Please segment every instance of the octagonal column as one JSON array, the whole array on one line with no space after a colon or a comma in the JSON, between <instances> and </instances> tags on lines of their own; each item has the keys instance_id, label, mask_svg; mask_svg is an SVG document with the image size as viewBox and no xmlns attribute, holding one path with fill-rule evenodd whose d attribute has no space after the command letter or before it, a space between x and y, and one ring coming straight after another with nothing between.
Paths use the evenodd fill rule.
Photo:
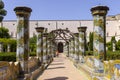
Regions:
<instances>
[{"instance_id":1,"label":"octagonal column","mask_svg":"<svg viewBox=\"0 0 120 80\"><path fill-rule=\"evenodd\" d=\"M72 46L72 58L74 58L74 37L71 42Z\"/></svg>"},{"instance_id":2,"label":"octagonal column","mask_svg":"<svg viewBox=\"0 0 120 80\"><path fill-rule=\"evenodd\" d=\"M116 50L116 41L114 41L116 40L112 41L112 51L115 52Z\"/></svg>"},{"instance_id":3,"label":"octagonal column","mask_svg":"<svg viewBox=\"0 0 120 80\"><path fill-rule=\"evenodd\" d=\"M96 68L97 66L98 70L99 70L103 68L103 66L101 62L106 59L106 36L105 38L106 32L106 17L107 11L110 9L106 6L98 6L91 8L91 11L94 18L94 24L93 37L94 35L93 42L93 47L95 59L94 62Z\"/></svg>"},{"instance_id":4,"label":"octagonal column","mask_svg":"<svg viewBox=\"0 0 120 80\"><path fill-rule=\"evenodd\" d=\"M52 41L50 37L48 38L49 40L48 47L49 53L49 57L50 61L51 61L53 57L52 56Z\"/></svg>"},{"instance_id":5,"label":"octagonal column","mask_svg":"<svg viewBox=\"0 0 120 80\"><path fill-rule=\"evenodd\" d=\"M28 73L28 65L29 51L29 19L31 11L32 11L31 8L25 7L16 7L14 10L16 14L18 19L17 22L17 52L16 57L17 55L17 61L19 61L21 65L22 69L22 71L20 72L27 73Z\"/></svg>"},{"instance_id":6,"label":"octagonal column","mask_svg":"<svg viewBox=\"0 0 120 80\"><path fill-rule=\"evenodd\" d=\"M7 47L7 52L10 52L10 44L8 44Z\"/></svg>"},{"instance_id":7,"label":"octagonal column","mask_svg":"<svg viewBox=\"0 0 120 80\"><path fill-rule=\"evenodd\" d=\"M4 43L0 42L0 52L3 52L3 44Z\"/></svg>"},{"instance_id":8,"label":"octagonal column","mask_svg":"<svg viewBox=\"0 0 120 80\"><path fill-rule=\"evenodd\" d=\"M43 35L43 62L46 63L47 61L47 35L49 34L45 33Z\"/></svg>"},{"instance_id":9,"label":"octagonal column","mask_svg":"<svg viewBox=\"0 0 120 80\"><path fill-rule=\"evenodd\" d=\"M43 42L42 37L43 39L42 35L44 30L44 27L37 27L35 28L37 32L37 53L36 51L37 55L36 53L38 59L42 62L43 61L42 57L43 49Z\"/></svg>"},{"instance_id":10,"label":"octagonal column","mask_svg":"<svg viewBox=\"0 0 120 80\"><path fill-rule=\"evenodd\" d=\"M79 59L79 45L78 40L79 34L77 33L73 34L75 35L75 44L74 48L75 46L75 52L77 62Z\"/></svg>"},{"instance_id":11,"label":"octagonal column","mask_svg":"<svg viewBox=\"0 0 120 80\"><path fill-rule=\"evenodd\" d=\"M69 44L69 54L70 52L69 57L73 56L72 55L72 50L71 46L72 48L71 41L70 39Z\"/></svg>"},{"instance_id":12,"label":"octagonal column","mask_svg":"<svg viewBox=\"0 0 120 80\"><path fill-rule=\"evenodd\" d=\"M83 27L85 26L81 27L78 27L79 35L79 52L81 56L80 55L81 60L80 58L81 62L83 62L83 59L85 55L85 53L86 49L85 51L86 45L86 31L87 27Z\"/></svg>"}]
</instances>

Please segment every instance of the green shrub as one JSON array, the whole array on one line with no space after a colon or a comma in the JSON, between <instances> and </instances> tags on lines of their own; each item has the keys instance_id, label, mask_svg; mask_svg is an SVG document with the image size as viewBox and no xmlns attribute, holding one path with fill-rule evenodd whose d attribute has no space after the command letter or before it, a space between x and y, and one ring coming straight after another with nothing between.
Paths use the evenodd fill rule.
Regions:
<instances>
[{"instance_id":1,"label":"green shrub","mask_svg":"<svg viewBox=\"0 0 120 80\"><path fill-rule=\"evenodd\" d=\"M15 63L16 59L16 52L3 52L1 53L0 54L0 61L14 61ZM31 51L30 56L36 56L36 52L32 52Z\"/></svg>"},{"instance_id":2,"label":"green shrub","mask_svg":"<svg viewBox=\"0 0 120 80\"><path fill-rule=\"evenodd\" d=\"M30 56L36 56L36 52L30 52Z\"/></svg>"},{"instance_id":3,"label":"green shrub","mask_svg":"<svg viewBox=\"0 0 120 80\"><path fill-rule=\"evenodd\" d=\"M120 51L114 51L116 52L111 51L107 51L106 54L106 58L107 60L111 60L120 59ZM86 51L86 55L90 56L93 55L94 55L93 51Z\"/></svg>"},{"instance_id":4,"label":"green shrub","mask_svg":"<svg viewBox=\"0 0 120 80\"><path fill-rule=\"evenodd\" d=\"M14 52L5 52L7 53L2 52L1 54L0 52L0 61L16 61L16 53Z\"/></svg>"},{"instance_id":5,"label":"green shrub","mask_svg":"<svg viewBox=\"0 0 120 80\"><path fill-rule=\"evenodd\" d=\"M87 56L93 55L93 51L86 51L86 55L89 55Z\"/></svg>"}]
</instances>

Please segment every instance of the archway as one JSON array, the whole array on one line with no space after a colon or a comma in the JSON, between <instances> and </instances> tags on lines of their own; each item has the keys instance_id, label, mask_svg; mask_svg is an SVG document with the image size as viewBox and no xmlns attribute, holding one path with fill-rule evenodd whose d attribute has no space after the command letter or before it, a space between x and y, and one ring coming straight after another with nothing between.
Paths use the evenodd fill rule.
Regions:
<instances>
[{"instance_id":1,"label":"archway","mask_svg":"<svg viewBox=\"0 0 120 80\"><path fill-rule=\"evenodd\" d=\"M63 43L61 42L59 42L57 46L57 49L59 53L63 53Z\"/></svg>"}]
</instances>

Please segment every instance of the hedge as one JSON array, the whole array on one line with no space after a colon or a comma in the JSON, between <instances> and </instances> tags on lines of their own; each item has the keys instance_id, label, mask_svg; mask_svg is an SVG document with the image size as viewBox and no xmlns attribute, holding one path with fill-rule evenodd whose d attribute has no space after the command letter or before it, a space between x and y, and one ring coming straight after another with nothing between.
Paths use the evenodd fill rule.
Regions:
<instances>
[{"instance_id":1,"label":"hedge","mask_svg":"<svg viewBox=\"0 0 120 80\"><path fill-rule=\"evenodd\" d=\"M114 51L116 52L108 51L106 53L106 58L107 60L111 60L120 59L120 51ZM93 51L86 51L86 55L91 56L89 55L93 55Z\"/></svg>"},{"instance_id":2,"label":"hedge","mask_svg":"<svg viewBox=\"0 0 120 80\"><path fill-rule=\"evenodd\" d=\"M0 61L14 61L15 63L16 59L16 52L1 52L0 55ZM36 53L35 52L31 52L30 55L31 56L36 56Z\"/></svg>"}]
</instances>

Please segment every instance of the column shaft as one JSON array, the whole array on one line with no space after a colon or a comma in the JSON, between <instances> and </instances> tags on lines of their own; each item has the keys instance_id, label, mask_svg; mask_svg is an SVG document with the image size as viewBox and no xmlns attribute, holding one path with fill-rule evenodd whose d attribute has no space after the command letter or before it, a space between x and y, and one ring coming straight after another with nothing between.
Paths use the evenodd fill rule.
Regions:
<instances>
[{"instance_id":1,"label":"column shaft","mask_svg":"<svg viewBox=\"0 0 120 80\"><path fill-rule=\"evenodd\" d=\"M17 22L17 56L16 54L17 58L17 61L19 61L21 65L22 69L22 72L27 73L28 73L29 69L28 71L28 65L29 51L29 17L32 10L30 8L26 7L16 7L14 10L16 13L18 19Z\"/></svg>"}]
</instances>

